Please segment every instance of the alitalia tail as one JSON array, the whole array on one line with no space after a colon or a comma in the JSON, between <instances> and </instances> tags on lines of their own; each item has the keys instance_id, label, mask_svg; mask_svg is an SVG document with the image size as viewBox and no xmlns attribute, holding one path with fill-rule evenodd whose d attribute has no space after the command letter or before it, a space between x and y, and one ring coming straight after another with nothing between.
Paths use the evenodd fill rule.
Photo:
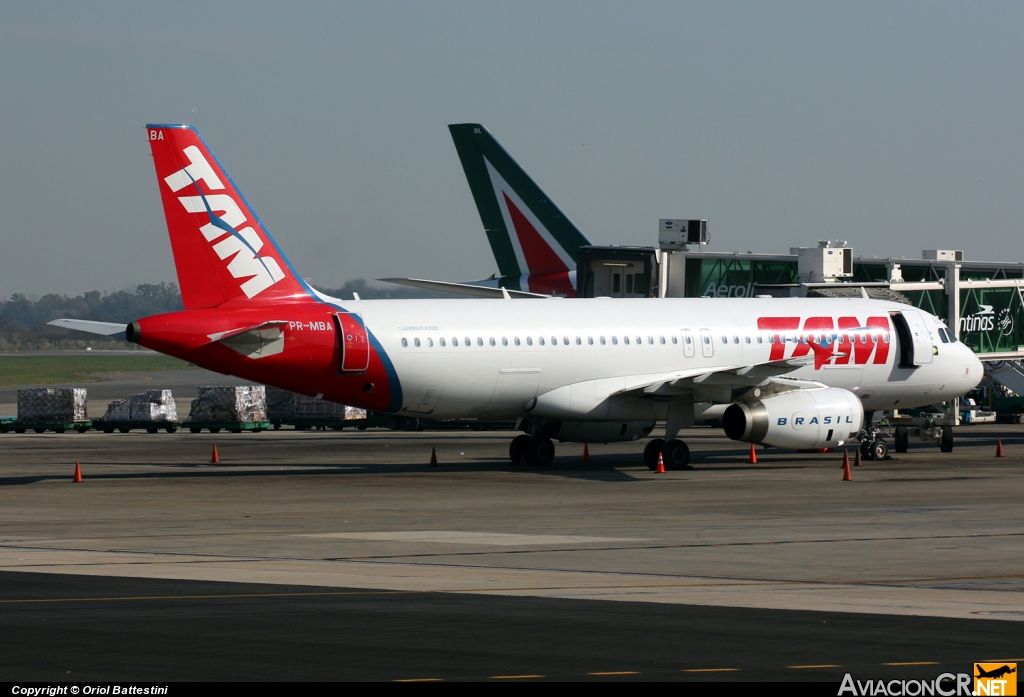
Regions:
<instances>
[{"instance_id":1,"label":"alitalia tail","mask_svg":"<svg viewBox=\"0 0 1024 697\"><path fill-rule=\"evenodd\" d=\"M317 293L300 277L194 127L181 125L149 125L147 130L185 310L137 319L123 329L127 340L218 372L353 406L409 416L519 418L525 432L510 444L511 461L547 464L555 457L553 440L597 442L632 440L648 435L657 419L666 421L666 438L649 441L644 455L649 464L661 451L668 467L688 467L690 450L677 434L693 423L703 402L722 412L727 435L737 440L786 448L821 448L878 437L869 417L874 410L923 406L958 396L974 388L984 374L979 360L936 317L905 305L867 299L673 299L551 298L530 302L495 300L340 300ZM494 231L506 215L516 224L515 208L543 240L538 224L568 252L573 227L519 180L508 190L494 184L493 201L512 202L495 213ZM501 153L482 148L482 170L515 179ZM118 328L107 324L57 320L63 326L112 336ZM545 288L570 290L565 279Z\"/></svg>"},{"instance_id":2,"label":"alitalia tail","mask_svg":"<svg viewBox=\"0 0 1024 697\"><path fill-rule=\"evenodd\" d=\"M449 129L498 267L498 275L479 281L455 283L422 279L382 279L390 282L471 295L501 297L500 288L505 288L515 296L526 295L576 297L576 270L579 248L592 243L544 192L482 124L449 124Z\"/></svg>"}]
</instances>

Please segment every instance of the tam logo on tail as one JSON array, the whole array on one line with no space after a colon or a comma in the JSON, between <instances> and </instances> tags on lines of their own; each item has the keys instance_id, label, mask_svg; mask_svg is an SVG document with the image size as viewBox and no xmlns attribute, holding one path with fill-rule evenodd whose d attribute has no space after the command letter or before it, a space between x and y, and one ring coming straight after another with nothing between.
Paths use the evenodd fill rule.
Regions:
<instances>
[{"instance_id":1,"label":"tam logo on tail","mask_svg":"<svg viewBox=\"0 0 1024 697\"><path fill-rule=\"evenodd\" d=\"M287 263L238 190L194 129L186 126L149 126L146 134L152 150L185 307L212 307L234 298L250 300L273 288L275 295L302 293L301 284L286 273Z\"/></svg>"}]
</instances>

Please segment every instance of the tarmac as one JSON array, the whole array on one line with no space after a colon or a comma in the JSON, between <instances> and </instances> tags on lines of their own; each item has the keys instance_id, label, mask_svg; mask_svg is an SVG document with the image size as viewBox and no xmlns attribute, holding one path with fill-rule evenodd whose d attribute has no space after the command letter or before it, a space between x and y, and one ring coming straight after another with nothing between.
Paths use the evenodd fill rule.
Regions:
<instances>
[{"instance_id":1,"label":"tarmac","mask_svg":"<svg viewBox=\"0 0 1024 697\"><path fill-rule=\"evenodd\" d=\"M552 467L522 470L508 463L509 432L272 431L255 434L3 434L0 444L0 679L540 679L791 679L839 681L851 669L859 679L969 672L973 661L1009 660L1022 655L1024 428L1007 424L958 427L955 452L915 444L907 454L853 468L853 482L842 482L841 454L758 450L758 464L747 464L748 448L708 428L686 431L696 469L657 475L642 465L642 442L590 446L591 460L583 463L581 444L561 444ZM81 462L85 482L71 483L75 460ZM992 457L1000 437L1007 457ZM208 464L216 442L221 464ZM440 465L427 465L435 447Z\"/></svg>"}]
</instances>

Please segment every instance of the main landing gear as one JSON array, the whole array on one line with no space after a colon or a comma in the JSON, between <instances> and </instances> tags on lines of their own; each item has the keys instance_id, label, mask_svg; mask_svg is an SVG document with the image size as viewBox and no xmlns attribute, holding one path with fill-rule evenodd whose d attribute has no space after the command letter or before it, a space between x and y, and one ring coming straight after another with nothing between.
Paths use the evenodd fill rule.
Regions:
<instances>
[{"instance_id":1,"label":"main landing gear","mask_svg":"<svg viewBox=\"0 0 1024 697\"><path fill-rule=\"evenodd\" d=\"M555 446L552 440L545 436L533 436L522 434L513 439L509 447L509 455L513 465L521 465L525 459L525 463L528 467L549 466L553 460L555 455Z\"/></svg>"},{"instance_id":2,"label":"main landing gear","mask_svg":"<svg viewBox=\"0 0 1024 697\"><path fill-rule=\"evenodd\" d=\"M644 450L644 461L648 468L654 471L657 467L658 457L661 453L666 470L683 470L694 469L690 465L690 452L688 447L682 440L676 439L665 440L660 438L655 438L648 442Z\"/></svg>"}]
</instances>

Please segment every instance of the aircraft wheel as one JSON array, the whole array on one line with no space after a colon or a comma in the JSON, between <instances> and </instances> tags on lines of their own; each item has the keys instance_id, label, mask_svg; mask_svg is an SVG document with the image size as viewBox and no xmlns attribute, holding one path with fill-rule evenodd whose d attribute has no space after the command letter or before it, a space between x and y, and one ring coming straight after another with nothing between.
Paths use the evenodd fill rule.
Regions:
<instances>
[{"instance_id":1,"label":"aircraft wheel","mask_svg":"<svg viewBox=\"0 0 1024 697\"><path fill-rule=\"evenodd\" d=\"M157 427L147 427L145 432L153 434L157 433L158 429Z\"/></svg>"},{"instance_id":2,"label":"aircraft wheel","mask_svg":"<svg viewBox=\"0 0 1024 697\"><path fill-rule=\"evenodd\" d=\"M510 442L509 451L509 456L513 466L518 466L529 445L530 439L529 435L523 434L516 437Z\"/></svg>"},{"instance_id":3,"label":"aircraft wheel","mask_svg":"<svg viewBox=\"0 0 1024 697\"><path fill-rule=\"evenodd\" d=\"M527 448L527 461L530 466L549 466L555 457L555 447L550 438L544 437L541 437L531 440Z\"/></svg>"},{"instance_id":4,"label":"aircraft wheel","mask_svg":"<svg viewBox=\"0 0 1024 697\"><path fill-rule=\"evenodd\" d=\"M895 451L898 453L904 453L908 452L909 442L909 428L899 426L895 428L894 440L895 442Z\"/></svg>"},{"instance_id":5,"label":"aircraft wheel","mask_svg":"<svg viewBox=\"0 0 1024 697\"><path fill-rule=\"evenodd\" d=\"M871 457L872 460L881 461L885 460L888 454L888 448L886 443L883 440L879 439L872 442L869 446Z\"/></svg>"},{"instance_id":6,"label":"aircraft wheel","mask_svg":"<svg viewBox=\"0 0 1024 697\"><path fill-rule=\"evenodd\" d=\"M210 433L215 434L220 432L220 427L213 427L209 429Z\"/></svg>"},{"instance_id":7,"label":"aircraft wheel","mask_svg":"<svg viewBox=\"0 0 1024 697\"><path fill-rule=\"evenodd\" d=\"M643 456L645 465L652 471L657 468L658 455L662 450L665 443L663 439L659 438L655 438L648 442L644 450Z\"/></svg>"},{"instance_id":8,"label":"aircraft wheel","mask_svg":"<svg viewBox=\"0 0 1024 697\"><path fill-rule=\"evenodd\" d=\"M674 439L664 444L662 451L665 467L669 470L681 470L692 469L689 464L690 460L690 452L688 446L682 441L678 439Z\"/></svg>"},{"instance_id":9,"label":"aircraft wheel","mask_svg":"<svg viewBox=\"0 0 1024 697\"><path fill-rule=\"evenodd\" d=\"M953 451L953 431L951 426L943 426L941 431L940 450L941 452L948 453Z\"/></svg>"}]
</instances>

